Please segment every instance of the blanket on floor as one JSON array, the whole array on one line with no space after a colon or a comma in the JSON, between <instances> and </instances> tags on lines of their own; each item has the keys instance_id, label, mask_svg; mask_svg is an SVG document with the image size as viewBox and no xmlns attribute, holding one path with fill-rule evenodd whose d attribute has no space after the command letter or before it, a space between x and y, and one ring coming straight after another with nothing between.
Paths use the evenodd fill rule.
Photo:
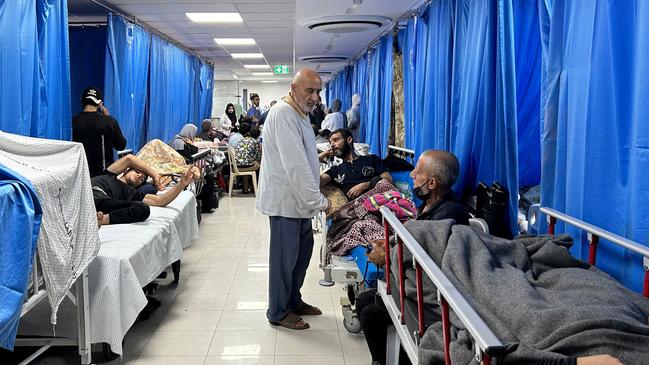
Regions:
<instances>
[{"instance_id":1,"label":"blanket on floor","mask_svg":"<svg viewBox=\"0 0 649 365\"><path fill-rule=\"evenodd\" d=\"M507 347L507 354L497 363L502 364L526 363L536 360L583 356L609 353L628 365L649 363L649 300L630 290L597 268L572 257L566 249L573 243L568 236L552 236L522 237L512 240L502 239L478 232L467 226L453 225L451 221L408 221L405 226L496 335ZM457 317L451 314L452 327L451 362L459 364L477 364L474 358L475 352L468 333ZM429 328L421 340L419 355L420 364L443 364L441 323L437 322ZM415 298L414 275L407 272L406 289L409 296ZM425 298L428 303L435 298L429 280Z\"/></svg>"}]
</instances>

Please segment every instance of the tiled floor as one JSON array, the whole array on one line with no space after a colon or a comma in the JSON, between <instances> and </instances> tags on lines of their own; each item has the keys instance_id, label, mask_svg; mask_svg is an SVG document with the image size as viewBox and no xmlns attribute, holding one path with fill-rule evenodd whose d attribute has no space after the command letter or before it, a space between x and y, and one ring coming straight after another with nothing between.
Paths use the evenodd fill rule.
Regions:
<instances>
[{"instance_id":1,"label":"tiled floor","mask_svg":"<svg viewBox=\"0 0 649 365\"><path fill-rule=\"evenodd\" d=\"M268 250L269 235L267 218L255 210L253 195L221 198L220 207L212 214L204 215L200 228L201 238L184 251L181 281L177 289L162 287L154 295L164 303L149 320L135 324L125 337L125 356L108 364L159 364L189 365L194 364L217 365L225 364L294 365L304 364L327 365L369 365L371 361L363 336L350 334L342 327L339 299L344 293L339 285L329 288L317 285L323 273L318 267L318 245L314 249L314 254L302 292L305 300L323 309L323 316L305 317L312 327L303 331L294 331L270 326L265 316L267 298ZM63 359L45 356L37 362L42 364L79 363L76 359L69 363Z\"/></svg>"}]
</instances>

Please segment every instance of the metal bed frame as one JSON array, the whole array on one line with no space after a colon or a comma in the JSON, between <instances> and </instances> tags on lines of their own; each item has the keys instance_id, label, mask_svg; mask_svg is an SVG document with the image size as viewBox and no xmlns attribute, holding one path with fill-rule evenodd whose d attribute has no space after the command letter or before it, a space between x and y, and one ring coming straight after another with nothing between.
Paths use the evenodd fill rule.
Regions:
<instances>
[{"instance_id":1,"label":"metal bed frame","mask_svg":"<svg viewBox=\"0 0 649 365\"><path fill-rule=\"evenodd\" d=\"M442 318L445 364L450 365L450 318L449 314L450 308L465 325L476 345L476 359L486 365L490 365L493 357L502 352L505 347L435 263L392 212L387 207L381 207L380 211L383 216L386 243L385 248L385 281L378 281L378 292L387 308L395 328L388 332L387 364L398 364L399 354L399 346L402 345L413 365L418 363L417 347L420 339L424 334L423 274L427 275L437 288L438 298L442 312ZM405 264L403 258L404 245L413 255L412 265L415 267L416 277L418 328L411 336L405 322L405 286ZM398 258L398 272L397 279L400 302L396 304L391 294L392 290L390 280L390 235L393 231L396 241L396 247Z\"/></svg>"},{"instance_id":2,"label":"metal bed frame","mask_svg":"<svg viewBox=\"0 0 649 365\"><path fill-rule=\"evenodd\" d=\"M397 282L399 293L399 303L396 303L391 294L392 290L390 279L390 245L386 243L386 263L385 276L387 280L378 282L378 291L384 302L395 328L388 330L387 351L387 364L398 364L400 345L405 350L412 363L418 363L417 345L424 332L423 274L425 273L434 283L438 291L438 299L442 312L445 365L450 365L450 328L449 309L452 309L469 331L476 345L476 360L485 365L491 365L493 357L500 355L504 350L504 346L433 261L389 209L382 207L380 211L383 216L386 242L388 242L392 233L395 237L398 262ZM588 232L589 250L589 263L595 266L598 243L601 238L639 254L643 257L644 278L643 295L649 299L649 248L640 244L550 208L536 206L534 210L536 223L540 214L546 214L548 224L547 233L554 234L557 221L561 221ZM411 334L405 323L405 298L403 250L404 245L413 255L412 265L415 269L416 274L418 329Z\"/></svg>"},{"instance_id":3,"label":"metal bed frame","mask_svg":"<svg viewBox=\"0 0 649 365\"><path fill-rule=\"evenodd\" d=\"M90 334L90 325L88 283L87 267L78 278L75 283L75 295L69 289L67 296L76 308L77 330L77 338L41 337L31 337L17 338L15 342L15 346L41 346L34 353L20 363L19 365L29 364L51 347L54 346L78 346L78 352L81 358L81 365L90 365L92 360ZM28 290L21 312L21 319L47 297L47 291L38 266L38 250L33 259L32 266L32 286Z\"/></svg>"}]
</instances>

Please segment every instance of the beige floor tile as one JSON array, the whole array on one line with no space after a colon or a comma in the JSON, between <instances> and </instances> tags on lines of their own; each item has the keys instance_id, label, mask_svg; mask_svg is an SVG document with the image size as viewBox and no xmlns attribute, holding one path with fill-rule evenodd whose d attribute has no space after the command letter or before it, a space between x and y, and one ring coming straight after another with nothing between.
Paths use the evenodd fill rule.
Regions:
<instances>
[{"instance_id":1,"label":"beige floor tile","mask_svg":"<svg viewBox=\"0 0 649 365\"><path fill-rule=\"evenodd\" d=\"M134 365L200 365L204 364L205 356L140 356L134 363Z\"/></svg>"},{"instance_id":2,"label":"beige floor tile","mask_svg":"<svg viewBox=\"0 0 649 365\"><path fill-rule=\"evenodd\" d=\"M158 328L158 331L192 330L200 331L214 331L218 323L221 313L221 311L206 311L186 310L172 309L167 312L165 317L161 322Z\"/></svg>"},{"instance_id":3,"label":"beige floor tile","mask_svg":"<svg viewBox=\"0 0 649 365\"><path fill-rule=\"evenodd\" d=\"M244 268L238 268L233 279L237 280L269 280L269 269L266 267L246 267Z\"/></svg>"},{"instance_id":4,"label":"beige floor tile","mask_svg":"<svg viewBox=\"0 0 649 365\"><path fill-rule=\"evenodd\" d=\"M346 331L339 331L340 339L344 355L365 355L369 356L369 350L363 334L353 334Z\"/></svg>"},{"instance_id":5,"label":"beige floor tile","mask_svg":"<svg viewBox=\"0 0 649 365\"><path fill-rule=\"evenodd\" d=\"M268 293L268 280L233 280L232 285L230 289L230 293Z\"/></svg>"},{"instance_id":6,"label":"beige floor tile","mask_svg":"<svg viewBox=\"0 0 649 365\"><path fill-rule=\"evenodd\" d=\"M240 257L234 257L212 256L202 256L194 263L198 266L208 266L228 268L233 269L233 271L237 269L239 263Z\"/></svg>"},{"instance_id":7,"label":"beige floor tile","mask_svg":"<svg viewBox=\"0 0 649 365\"><path fill-rule=\"evenodd\" d=\"M242 258L239 264L239 270L250 268L269 268L269 258L267 257L255 256L251 257L247 256Z\"/></svg>"},{"instance_id":8,"label":"beige floor tile","mask_svg":"<svg viewBox=\"0 0 649 365\"><path fill-rule=\"evenodd\" d=\"M308 293L302 295L302 300L308 304L313 305L317 307L323 311L333 312L335 308L332 302L331 294L322 294Z\"/></svg>"},{"instance_id":9,"label":"beige floor tile","mask_svg":"<svg viewBox=\"0 0 649 365\"><path fill-rule=\"evenodd\" d=\"M293 330L278 328L277 335L276 356L323 356L342 355L342 350L339 338L338 331L320 331L308 329L309 330Z\"/></svg>"},{"instance_id":10,"label":"beige floor tile","mask_svg":"<svg viewBox=\"0 0 649 365\"><path fill-rule=\"evenodd\" d=\"M171 309L176 310L205 311L223 310L226 301L227 295L223 294L203 295L190 293L186 293L177 297L173 303Z\"/></svg>"},{"instance_id":11,"label":"beige floor tile","mask_svg":"<svg viewBox=\"0 0 649 365\"><path fill-rule=\"evenodd\" d=\"M336 323L336 318L333 311L323 311L322 315L310 316L304 316L303 319L311 325L309 330L318 331L329 331L334 330L338 331L338 327Z\"/></svg>"},{"instance_id":12,"label":"beige floor tile","mask_svg":"<svg viewBox=\"0 0 649 365\"><path fill-rule=\"evenodd\" d=\"M275 356L275 365L294 365L298 364L321 365L345 365L344 360L342 356Z\"/></svg>"},{"instance_id":13,"label":"beige floor tile","mask_svg":"<svg viewBox=\"0 0 649 365\"><path fill-rule=\"evenodd\" d=\"M143 350L140 356L163 355L186 355L203 356L207 355L214 331L158 331L153 334Z\"/></svg>"},{"instance_id":14,"label":"beige floor tile","mask_svg":"<svg viewBox=\"0 0 649 365\"><path fill-rule=\"evenodd\" d=\"M214 266L206 265L195 265L192 270L187 276L192 280L198 280L227 279L234 279L235 273L233 269L225 267Z\"/></svg>"},{"instance_id":15,"label":"beige floor tile","mask_svg":"<svg viewBox=\"0 0 649 365\"><path fill-rule=\"evenodd\" d=\"M228 295L223 309L229 311L254 310L260 311L261 310L266 310L268 301L268 293L242 293L230 292Z\"/></svg>"},{"instance_id":16,"label":"beige floor tile","mask_svg":"<svg viewBox=\"0 0 649 365\"><path fill-rule=\"evenodd\" d=\"M345 364L346 365L370 365L372 361L371 356L367 355L357 355L353 356L344 356Z\"/></svg>"},{"instance_id":17,"label":"beige floor tile","mask_svg":"<svg viewBox=\"0 0 649 365\"><path fill-rule=\"evenodd\" d=\"M271 330L267 331L215 331L208 355L229 356L262 356L266 355L270 356L275 354L276 336L277 331Z\"/></svg>"},{"instance_id":18,"label":"beige floor tile","mask_svg":"<svg viewBox=\"0 0 649 365\"><path fill-rule=\"evenodd\" d=\"M217 330L252 330L256 331L261 330L270 330L274 329L267 320L265 311L223 311L221 318L217 326Z\"/></svg>"},{"instance_id":19,"label":"beige floor tile","mask_svg":"<svg viewBox=\"0 0 649 365\"><path fill-rule=\"evenodd\" d=\"M275 360L275 356L207 356L206 360L204 365L273 365Z\"/></svg>"},{"instance_id":20,"label":"beige floor tile","mask_svg":"<svg viewBox=\"0 0 649 365\"><path fill-rule=\"evenodd\" d=\"M189 280L185 282L183 286L178 288L180 291L178 295L226 295L229 291L233 280L225 279L212 279L210 280Z\"/></svg>"}]
</instances>

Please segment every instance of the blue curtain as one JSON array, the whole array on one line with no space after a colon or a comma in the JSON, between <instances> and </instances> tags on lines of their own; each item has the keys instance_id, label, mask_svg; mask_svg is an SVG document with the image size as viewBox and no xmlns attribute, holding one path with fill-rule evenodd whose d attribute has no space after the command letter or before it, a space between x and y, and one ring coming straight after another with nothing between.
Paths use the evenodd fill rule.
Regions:
<instances>
[{"instance_id":1,"label":"blue curtain","mask_svg":"<svg viewBox=\"0 0 649 365\"><path fill-rule=\"evenodd\" d=\"M649 170L649 123L645 120L649 112L649 86L646 82L649 77L649 3L643 0L622 2L561 2L540 1L539 6L543 52L544 87L542 91L544 116L542 136L542 204L550 207L646 245L649 240L649 207L646 203L649 193L649 183L643 173ZM643 271L640 257L606 242L600 242L598 266L634 290L640 291ZM584 235L569 227L568 230L578 240L571 250L576 257L586 258L588 250Z\"/></svg>"},{"instance_id":2,"label":"blue curtain","mask_svg":"<svg viewBox=\"0 0 649 365\"><path fill-rule=\"evenodd\" d=\"M367 122L367 108L368 104L367 102L368 78L367 67L368 69L367 55L362 55L355 63L353 67L352 80L351 94L359 93L361 99L360 110L360 121L359 132L360 140L356 142L364 142L363 137Z\"/></svg>"},{"instance_id":3,"label":"blue curtain","mask_svg":"<svg viewBox=\"0 0 649 365\"><path fill-rule=\"evenodd\" d=\"M67 1L44 1L13 0L0 2L0 129L7 132L43 138L69 139L71 134L71 126L68 41L67 20Z\"/></svg>"},{"instance_id":4,"label":"blue curtain","mask_svg":"<svg viewBox=\"0 0 649 365\"><path fill-rule=\"evenodd\" d=\"M149 78L149 100L146 118L147 128L147 140L160 139L166 142L179 132L184 124L191 123L198 125L190 104L195 88L195 67L193 67L191 56L175 46L156 36L152 36L151 43Z\"/></svg>"},{"instance_id":5,"label":"blue curtain","mask_svg":"<svg viewBox=\"0 0 649 365\"><path fill-rule=\"evenodd\" d=\"M69 50L67 0L36 0L39 59L39 119L32 122L33 128L31 132L33 136L55 139L71 140L71 106Z\"/></svg>"},{"instance_id":6,"label":"blue curtain","mask_svg":"<svg viewBox=\"0 0 649 365\"><path fill-rule=\"evenodd\" d=\"M108 19L107 40L105 44L105 79L104 102L111 114L118 122L127 141L127 147L136 151L146 143L144 121L145 106L147 102L147 85L149 66L149 52L151 40L151 35L142 28L117 15L109 14Z\"/></svg>"},{"instance_id":7,"label":"blue curtain","mask_svg":"<svg viewBox=\"0 0 649 365\"><path fill-rule=\"evenodd\" d=\"M380 120L380 105L381 99L380 95L381 79L381 53L380 44L368 52L368 85L366 119L365 128L361 131L364 133L362 139L371 147L370 152L378 155L380 150L380 130L379 126Z\"/></svg>"},{"instance_id":8,"label":"blue curtain","mask_svg":"<svg viewBox=\"0 0 649 365\"><path fill-rule=\"evenodd\" d=\"M17 0L11 1L5 0L0 2L0 55L0 129L7 132L24 135L35 135L39 119L39 108L38 104L39 92L39 56L36 26L36 13L34 1L24 0Z\"/></svg>"},{"instance_id":9,"label":"blue curtain","mask_svg":"<svg viewBox=\"0 0 649 365\"><path fill-rule=\"evenodd\" d=\"M540 125L541 61L542 57L539 19L538 10L538 0L518 0L513 2L516 77L516 84L517 124L519 184L523 188L540 184L541 168Z\"/></svg>"},{"instance_id":10,"label":"blue curtain","mask_svg":"<svg viewBox=\"0 0 649 365\"><path fill-rule=\"evenodd\" d=\"M213 85L214 71L213 67L205 63L201 62L200 69L200 100L199 115L197 120L202 120L211 117L213 100Z\"/></svg>"},{"instance_id":11,"label":"blue curtain","mask_svg":"<svg viewBox=\"0 0 649 365\"><path fill-rule=\"evenodd\" d=\"M71 93L71 105L72 115L75 115L82 111L82 106L80 102L81 95L84 89L88 87L97 87L104 91L106 38L107 38L106 26L99 27L71 27L69 31L70 43L70 71Z\"/></svg>"}]
</instances>

